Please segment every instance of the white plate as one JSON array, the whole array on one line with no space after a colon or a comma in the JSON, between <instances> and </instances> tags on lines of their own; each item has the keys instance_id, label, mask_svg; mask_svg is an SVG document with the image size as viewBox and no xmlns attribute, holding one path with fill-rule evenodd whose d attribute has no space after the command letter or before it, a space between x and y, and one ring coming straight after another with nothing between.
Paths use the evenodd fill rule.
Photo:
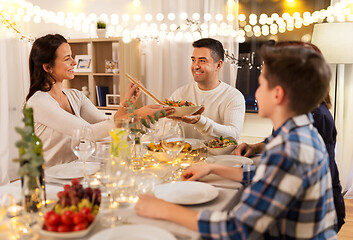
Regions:
<instances>
[{"instance_id":1,"label":"white plate","mask_svg":"<svg viewBox=\"0 0 353 240\"><path fill-rule=\"evenodd\" d=\"M144 225L125 225L112 228L99 232L92 236L89 240L117 240L115 239L124 240L177 240L172 234L165 230L154 226L148 225Z\"/></svg>"},{"instance_id":2,"label":"white plate","mask_svg":"<svg viewBox=\"0 0 353 240\"><path fill-rule=\"evenodd\" d=\"M154 193L156 197L172 203L188 205L199 204L204 203L210 201L214 199L218 196L218 190L214 187L208 184L199 182L188 181L181 182L169 183L156 186Z\"/></svg>"},{"instance_id":3,"label":"white plate","mask_svg":"<svg viewBox=\"0 0 353 240\"><path fill-rule=\"evenodd\" d=\"M88 228L80 231L72 232L67 232L61 233L57 232L53 232L42 229L39 229L39 233L44 236L49 237L63 239L74 239L81 238L88 234L95 225L96 224L98 220L97 216L93 222L92 222ZM43 225L42 223L41 226Z\"/></svg>"},{"instance_id":4,"label":"white plate","mask_svg":"<svg viewBox=\"0 0 353 240\"><path fill-rule=\"evenodd\" d=\"M79 162L73 162L71 163L56 165L45 170L45 175L53 178L66 179L80 178L84 176L83 171L83 164ZM100 166L101 165L93 164L86 164L86 170L88 175L93 174L99 170Z\"/></svg>"},{"instance_id":5,"label":"white plate","mask_svg":"<svg viewBox=\"0 0 353 240\"><path fill-rule=\"evenodd\" d=\"M221 165L230 166L241 165L239 166L246 165L251 165L253 164L253 160L249 158L241 156L233 155L218 155L216 156L211 156L206 159L206 162L209 163L213 163Z\"/></svg>"}]
</instances>

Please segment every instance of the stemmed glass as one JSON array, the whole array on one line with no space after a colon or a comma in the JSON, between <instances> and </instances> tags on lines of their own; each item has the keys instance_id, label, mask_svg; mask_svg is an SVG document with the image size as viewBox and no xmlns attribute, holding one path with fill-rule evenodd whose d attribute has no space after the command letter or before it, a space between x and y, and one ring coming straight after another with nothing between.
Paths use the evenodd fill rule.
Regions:
<instances>
[{"instance_id":1,"label":"stemmed glass","mask_svg":"<svg viewBox=\"0 0 353 240\"><path fill-rule=\"evenodd\" d=\"M161 144L165 151L171 156L172 160L172 175L170 178L171 181L175 181L179 180L180 175L177 171L180 167L179 165L180 161L177 157L177 155L181 152L185 145L185 139L184 130L180 122L171 120L165 120L163 127L163 135L161 140Z\"/></svg>"},{"instance_id":2,"label":"stemmed glass","mask_svg":"<svg viewBox=\"0 0 353 240\"><path fill-rule=\"evenodd\" d=\"M92 130L90 126L83 126L82 128L74 129L74 131L71 142L71 147L75 155L82 161L83 165L83 169L84 177L82 183L83 186L87 187L88 185L87 173L86 168L86 160L92 155L95 150L95 143L93 140L93 134Z\"/></svg>"}]
</instances>

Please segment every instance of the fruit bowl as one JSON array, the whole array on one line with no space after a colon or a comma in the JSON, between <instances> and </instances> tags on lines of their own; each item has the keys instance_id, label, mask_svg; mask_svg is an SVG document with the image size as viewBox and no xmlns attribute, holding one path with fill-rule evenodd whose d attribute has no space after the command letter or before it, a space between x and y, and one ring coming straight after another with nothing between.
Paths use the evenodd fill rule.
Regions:
<instances>
[{"instance_id":1,"label":"fruit bowl","mask_svg":"<svg viewBox=\"0 0 353 240\"><path fill-rule=\"evenodd\" d=\"M39 231L40 234L47 237L57 238L68 239L72 239L81 238L87 235L92 229L96 224L98 220L97 217L96 217L94 221L85 229L80 231L66 232L54 232L45 230L41 228Z\"/></svg>"},{"instance_id":2,"label":"fruit bowl","mask_svg":"<svg viewBox=\"0 0 353 240\"><path fill-rule=\"evenodd\" d=\"M72 185L66 184L63 191L59 191L57 195L59 199L51 210L45 213L44 220L41 225L40 233L47 236L61 238L78 238L84 236L92 229L96 222L97 217L101 200L101 193L99 189L85 188L80 184L78 179L72 179Z\"/></svg>"}]
</instances>

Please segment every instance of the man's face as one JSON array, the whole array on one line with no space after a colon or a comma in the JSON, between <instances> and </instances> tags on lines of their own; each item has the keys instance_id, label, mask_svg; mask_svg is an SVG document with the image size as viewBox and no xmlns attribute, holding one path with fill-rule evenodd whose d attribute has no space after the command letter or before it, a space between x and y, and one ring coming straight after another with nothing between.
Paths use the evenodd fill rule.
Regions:
<instances>
[{"instance_id":1,"label":"man's face","mask_svg":"<svg viewBox=\"0 0 353 240\"><path fill-rule=\"evenodd\" d=\"M220 68L221 64L218 64L223 61L221 60L215 62L211 55L211 50L208 48L203 47L199 48L194 48L191 58L192 62L191 66L191 70L194 80L199 83L207 83L214 80L215 78L218 82L218 72Z\"/></svg>"}]
</instances>

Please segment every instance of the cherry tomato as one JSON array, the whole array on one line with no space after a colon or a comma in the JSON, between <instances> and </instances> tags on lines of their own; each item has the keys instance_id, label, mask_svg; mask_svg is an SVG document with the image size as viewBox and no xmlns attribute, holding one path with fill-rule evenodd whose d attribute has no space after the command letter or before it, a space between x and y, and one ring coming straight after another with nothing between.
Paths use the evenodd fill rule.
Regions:
<instances>
[{"instance_id":1,"label":"cherry tomato","mask_svg":"<svg viewBox=\"0 0 353 240\"><path fill-rule=\"evenodd\" d=\"M49 210L46 214L45 212L44 219L47 220L48 219L50 215L55 214L55 213L52 209L50 212Z\"/></svg>"},{"instance_id":2,"label":"cherry tomato","mask_svg":"<svg viewBox=\"0 0 353 240\"><path fill-rule=\"evenodd\" d=\"M75 225L73 229L73 231L80 231L86 229L86 225L84 223L80 223L76 225Z\"/></svg>"},{"instance_id":3,"label":"cherry tomato","mask_svg":"<svg viewBox=\"0 0 353 240\"><path fill-rule=\"evenodd\" d=\"M46 225L45 227L47 231L57 232L57 227L52 225Z\"/></svg>"},{"instance_id":4,"label":"cherry tomato","mask_svg":"<svg viewBox=\"0 0 353 240\"><path fill-rule=\"evenodd\" d=\"M85 219L83 214L81 213L75 213L73 217L73 223L76 225L84 222Z\"/></svg>"},{"instance_id":5,"label":"cherry tomato","mask_svg":"<svg viewBox=\"0 0 353 240\"><path fill-rule=\"evenodd\" d=\"M52 214L48 217L47 222L49 225L56 226L60 225L61 221L61 216L59 214L53 213L55 214Z\"/></svg>"},{"instance_id":6,"label":"cherry tomato","mask_svg":"<svg viewBox=\"0 0 353 240\"><path fill-rule=\"evenodd\" d=\"M58 232L70 232L71 230L72 229L68 226L64 225L60 225L57 229Z\"/></svg>"},{"instance_id":7,"label":"cherry tomato","mask_svg":"<svg viewBox=\"0 0 353 240\"><path fill-rule=\"evenodd\" d=\"M88 223L92 223L93 222L95 218L94 214L90 213L86 215L86 219L90 222Z\"/></svg>"},{"instance_id":8,"label":"cherry tomato","mask_svg":"<svg viewBox=\"0 0 353 240\"><path fill-rule=\"evenodd\" d=\"M74 212L70 210L68 210L64 212L61 217L61 221L64 225L69 226L69 227L73 225L73 220Z\"/></svg>"},{"instance_id":9,"label":"cherry tomato","mask_svg":"<svg viewBox=\"0 0 353 240\"><path fill-rule=\"evenodd\" d=\"M86 215L90 213L91 213L91 209L87 207L83 207L80 211L80 213L84 214L82 215Z\"/></svg>"}]
</instances>

